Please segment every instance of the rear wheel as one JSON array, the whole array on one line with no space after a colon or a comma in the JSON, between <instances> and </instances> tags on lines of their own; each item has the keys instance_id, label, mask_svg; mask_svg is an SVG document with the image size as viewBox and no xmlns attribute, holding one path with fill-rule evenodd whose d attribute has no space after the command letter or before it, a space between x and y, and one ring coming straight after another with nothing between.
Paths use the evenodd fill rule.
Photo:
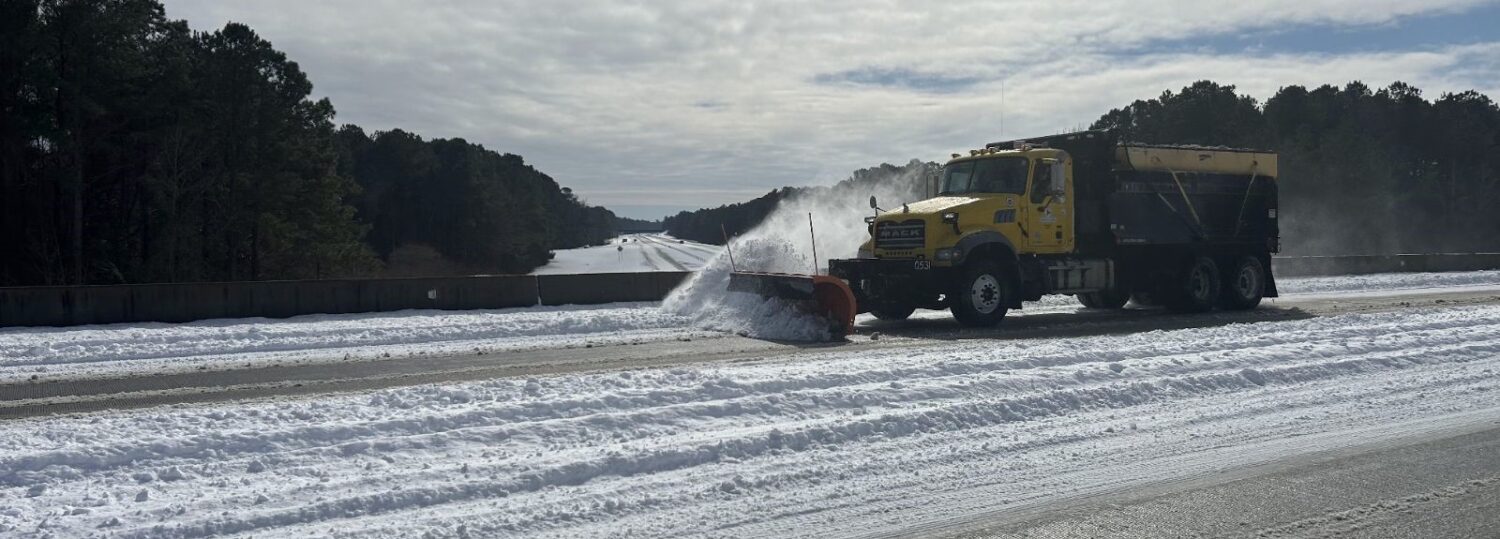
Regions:
<instances>
[{"instance_id":1,"label":"rear wheel","mask_svg":"<svg viewBox=\"0 0 1500 539\"><path fill-rule=\"evenodd\" d=\"M1083 293L1078 294L1077 298L1085 308L1094 309L1119 309L1124 307L1131 297L1129 294L1119 291L1111 290L1104 291Z\"/></svg>"},{"instance_id":2,"label":"rear wheel","mask_svg":"<svg viewBox=\"0 0 1500 539\"><path fill-rule=\"evenodd\" d=\"M972 327L991 327L999 323L1006 314L1012 295L1012 285L1009 273L1002 270L1000 265L992 261L981 261L967 266L962 272L957 287L954 291L951 309L954 317L961 324Z\"/></svg>"},{"instance_id":3,"label":"rear wheel","mask_svg":"<svg viewBox=\"0 0 1500 539\"><path fill-rule=\"evenodd\" d=\"M1218 268L1211 258L1200 256L1194 258L1179 276L1167 304L1168 309L1179 312L1202 312L1210 310L1218 300L1220 292L1220 280Z\"/></svg>"},{"instance_id":4,"label":"rear wheel","mask_svg":"<svg viewBox=\"0 0 1500 539\"><path fill-rule=\"evenodd\" d=\"M1220 306L1225 309L1236 310L1246 310L1256 308L1263 298L1266 280L1265 269L1259 258L1252 256L1244 256L1237 259L1225 275L1221 284Z\"/></svg>"},{"instance_id":5,"label":"rear wheel","mask_svg":"<svg viewBox=\"0 0 1500 539\"><path fill-rule=\"evenodd\" d=\"M898 321L907 319L915 310L915 306L883 305L871 309L870 313L878 319L888 321Z\"/></svg>"}]
</instances>

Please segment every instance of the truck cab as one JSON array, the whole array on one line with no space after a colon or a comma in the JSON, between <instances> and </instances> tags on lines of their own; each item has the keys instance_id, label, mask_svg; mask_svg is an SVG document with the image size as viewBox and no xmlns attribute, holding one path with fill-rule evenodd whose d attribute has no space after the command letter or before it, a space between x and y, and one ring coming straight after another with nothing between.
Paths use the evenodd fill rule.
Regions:
<instances>
[{"instance_id":1,"label":"truck cab","mask_svg":"<svg viewBox=\"0 0 1500 539\"><path fill-rule=\"evenodd\" d=\"M935 268L959 265L965 258L965 249L999 240L1018 252L1058 254L1071 252L1074 248L1071 168L1065 151L1053 149L975 150L970 156L956 157L944 166L937 182L939 196L879 213L870 219L872 236L860 250L873 259L902 259L930 261Z\"/></svg>"}]
</instances>

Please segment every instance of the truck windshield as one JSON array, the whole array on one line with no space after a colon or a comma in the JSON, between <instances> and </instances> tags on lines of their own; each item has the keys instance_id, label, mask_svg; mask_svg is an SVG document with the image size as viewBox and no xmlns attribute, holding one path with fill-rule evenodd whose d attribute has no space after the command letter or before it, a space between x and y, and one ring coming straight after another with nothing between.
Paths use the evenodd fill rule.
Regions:
<instances>
[{"instance_id":1,"label":"truck windshield","mask_svg":"<svg viewBox=\"0 0 1500 539\"><path fill-rule=\"evenodd\" d=\"M942 187L939 194L945 195L979 193L1004 193L1019 194L1024 192L1028 171L1028 159L1023 157L1003 157L997 158L980 159L951 164L945 167Z\"/></svg>"}]
</instances>

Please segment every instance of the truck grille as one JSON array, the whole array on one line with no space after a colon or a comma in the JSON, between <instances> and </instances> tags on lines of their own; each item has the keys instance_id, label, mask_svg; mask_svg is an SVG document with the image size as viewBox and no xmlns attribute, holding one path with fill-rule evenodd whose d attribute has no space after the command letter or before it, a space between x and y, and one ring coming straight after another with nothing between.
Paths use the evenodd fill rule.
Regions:
<instances>
[{"instance_id":1,"label":"truck grille","mask_svg":"<svg viewBox=\"0 0 1500 539\"><path fill-rule=\"evenodd\" d=\"M923 248L925 244L925 222L921 220L909 220L902 222L887 221L877 223L875 234L875 248L887 250L906 250Z\"/></svg>"}]
</instances>

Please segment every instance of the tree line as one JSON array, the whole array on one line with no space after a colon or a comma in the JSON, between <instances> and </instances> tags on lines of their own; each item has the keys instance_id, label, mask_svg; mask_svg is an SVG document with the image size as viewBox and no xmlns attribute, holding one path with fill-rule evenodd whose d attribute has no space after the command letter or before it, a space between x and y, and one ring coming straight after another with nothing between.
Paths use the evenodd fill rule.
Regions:
<instances>
[{"instance_id":1,"label":"tree line","mask_svg":"<svg viewBox=\"0 0 1500 539\"><path fill-rule=\"evenodd\" d=\"M467 267L483 268L499 273L523 273L548 262L551 249L600 244L613 235L617 218L608 209L585 205L568 189L512 154L500 154L461 139L439 139L428 141L406 131L394 130L367 135L359 126L345 125L335 133L338 158L337 175L354 179L360 191L353 198L358 220L367 227L366 245L384 259L399 245L416 244L429 245L448 258Z\"/></svg>"},{"instance_id":2,"label":"tree line","mask_svg":"<svg viewBox=\"0 0 1500 539\"><path fill-rule=\"evenodd\" d=\"M1235 87L1202 80L1176 92L1166 91L1156 98L1138 101L1103 114L1090 128L1118 130L1124 139L1141 143L1182 144L1267 149L1279 152L1281 223L1284 253L1298 255L1372 254L1500 251L1500 156L1500 109L1489 97L1474 91L1446 93L1435 100L1425 99L1419 89L1399 81L1378 90L1356 81L1342 86L1286 86L1264 102L1236 93ZM676 214L665 221L668 231L677 237L722 244L721 225L733 236L756 226L782 201L802 191L787 187L748 202ZM851 181L896 168L892 164L856 172Z\"/></svg>"},{"instance_id":3,"label":"tree line","mask_svg":"<svg viewBox=\"0 0 1500 539\"><path fill-rule=\"evenodd\" d=\"M299 66L246 26L232 23L212 32L192 31L184 21L168 19L158 0L10 0L0 4L0 278L0 285L90 284L343 277L375 274L394 247L406 243L427 243L449 258L491 272L525 272L545 262L553 249L601 243L612 234L616 217L604 208L590 206L515 155L497 153L459 139L426 140L400 130L367 134L357 126L335 127L333 105L326 99L311 100L312 84Z\"/></svg>"}]
</instances>

